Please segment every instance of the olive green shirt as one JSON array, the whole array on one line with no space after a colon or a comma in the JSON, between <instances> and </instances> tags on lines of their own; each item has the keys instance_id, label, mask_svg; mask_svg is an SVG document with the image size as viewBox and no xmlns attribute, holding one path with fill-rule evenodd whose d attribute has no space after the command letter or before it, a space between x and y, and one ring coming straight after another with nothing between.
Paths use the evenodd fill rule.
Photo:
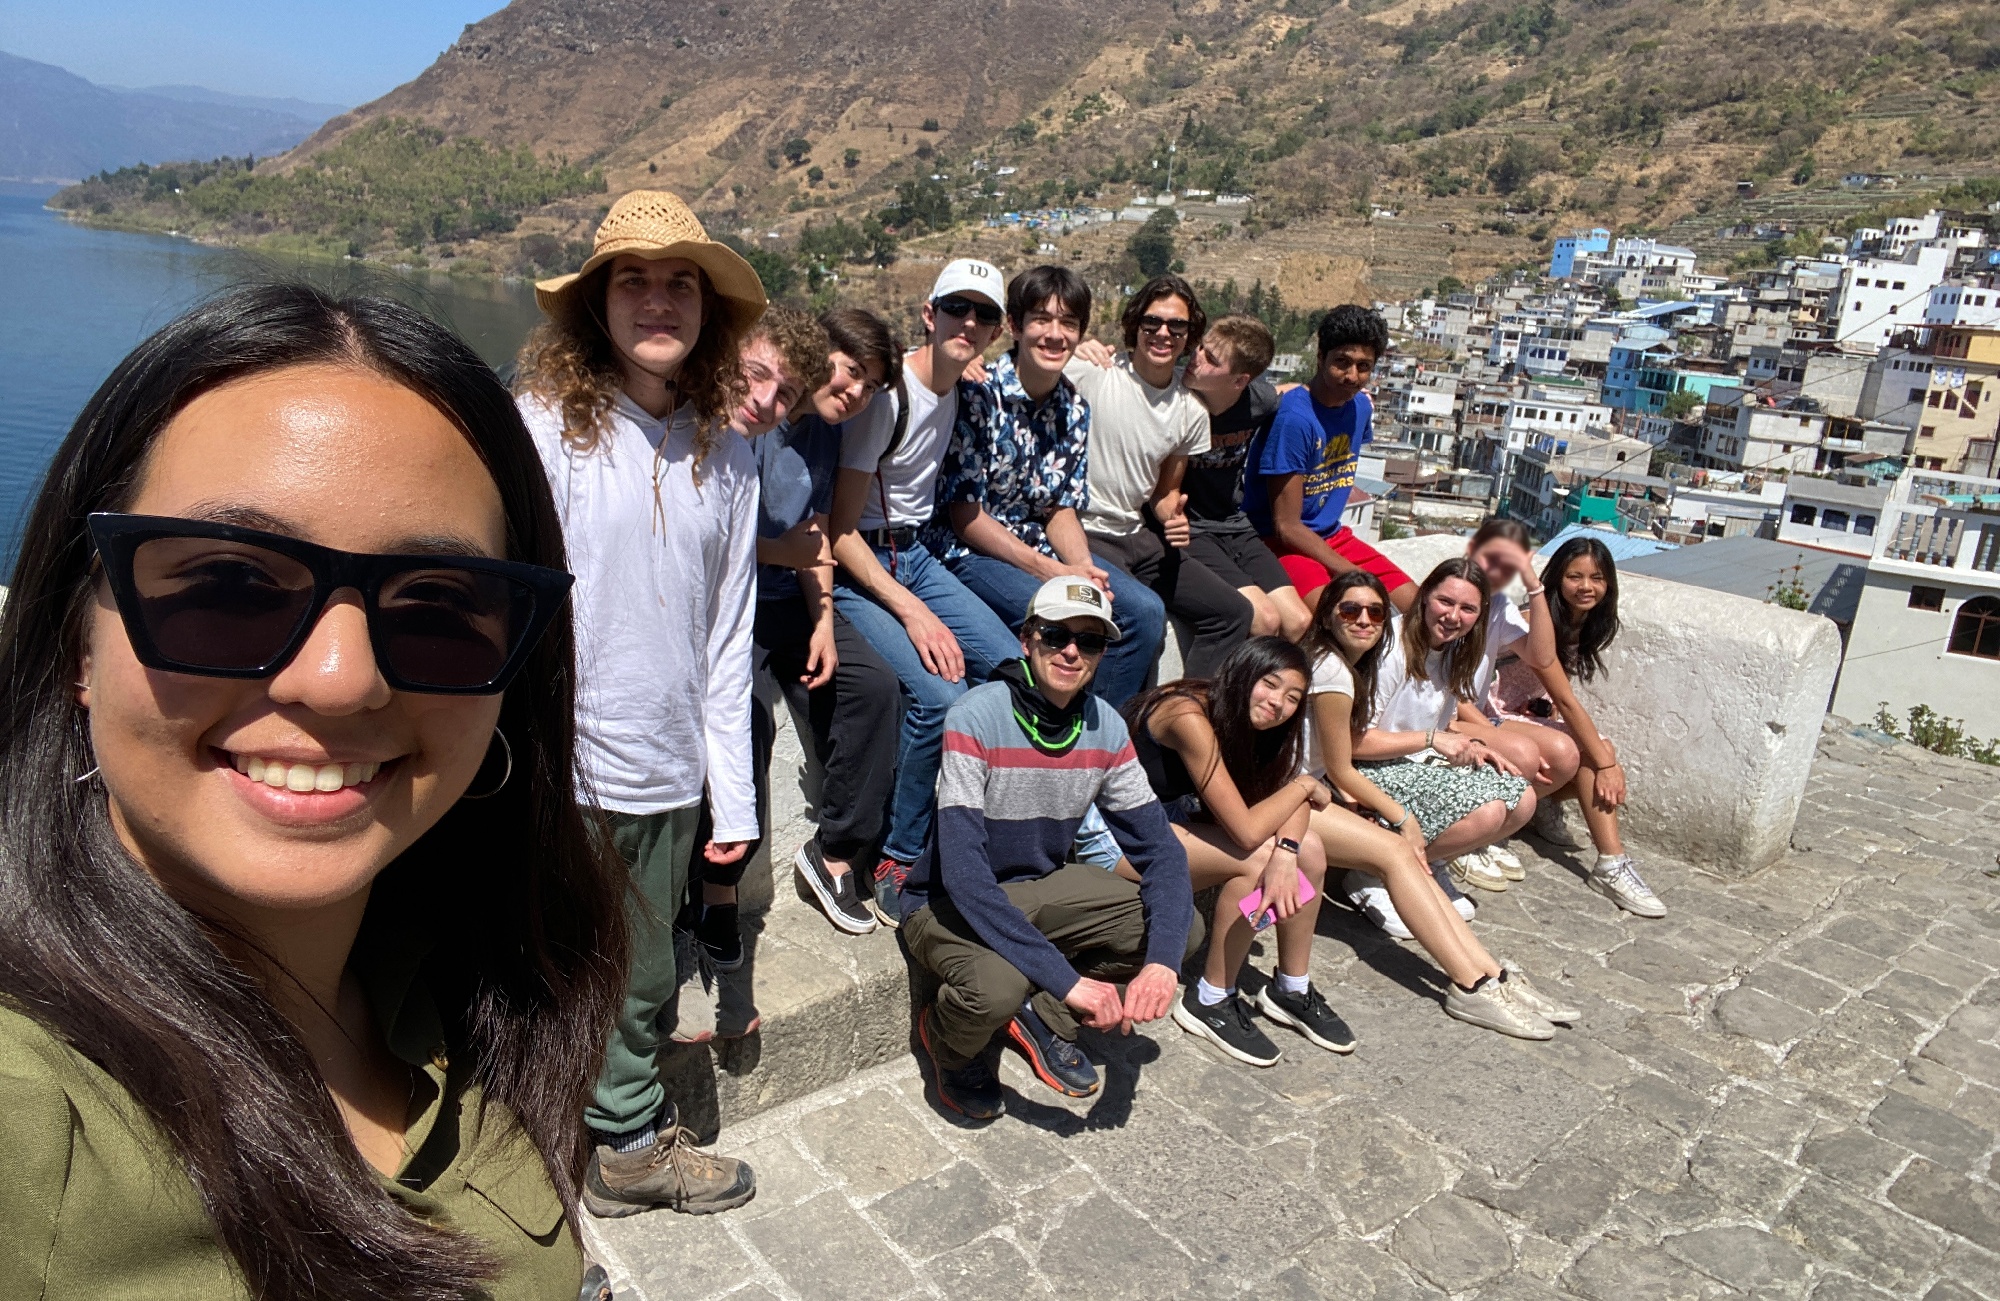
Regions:
<instances>
[{"instance_id":1,"label":"olive green shirt","mask_svg":"<svg viewBox=\"0 0 2000 1301\"><path fill-rule=\"evenodd\" d=\"M191 1181L169 1143L120 1084L40 1024L0 1003L0 1298L174 1299L178 1301L247 1301L251 1293L233 1258L218 1241ZM359 944L353 961L393 1054L418 1069L403 1163L382 1185L418 1218L471 1235L501 1267L489 1290L493 1301L576 1301L583 1259L542 1161L504 1107L480 1107L480 1091L464 1065L449 1059L436 1006L417 977L421 955L365 955Z\"/></svg>"}]
</instances>

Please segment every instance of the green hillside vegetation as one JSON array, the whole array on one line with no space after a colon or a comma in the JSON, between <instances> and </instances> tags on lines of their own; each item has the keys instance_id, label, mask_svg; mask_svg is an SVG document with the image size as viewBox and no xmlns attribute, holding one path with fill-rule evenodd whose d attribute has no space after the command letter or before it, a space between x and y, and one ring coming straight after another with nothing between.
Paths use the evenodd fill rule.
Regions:
<instances>
[{"instance_id":1,"label":"green hillside vegetation","mask_svg":"<svg viewBox=\"0 0 2000 1301\"><path fill-rule=\"evenodd\" d=\"M256 170L254 158L124 168L102 174L58 193L52 205L86 218L113 219L117 224L203 235L254 237L280 234L327 252L357 256L489 236L514 230L521 214L559 200L604 191L603 176L560 160L539 160L528 149L502 150L475 139L447 139L441 131L402 119L385 119L367 124L290 171Z\"/></svg>"}]
</instances>

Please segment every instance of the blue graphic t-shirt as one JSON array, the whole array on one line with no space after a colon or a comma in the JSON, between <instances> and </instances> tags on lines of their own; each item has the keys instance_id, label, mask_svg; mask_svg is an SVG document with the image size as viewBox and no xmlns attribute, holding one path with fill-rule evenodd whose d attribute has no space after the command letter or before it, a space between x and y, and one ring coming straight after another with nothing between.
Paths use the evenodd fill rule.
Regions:
<instances>
[{"instance_id":1,"label":"blue graphic t-shirt","mask_svg":"<svg viewBox=\"0 0 2000 1301\"><path fill-rule=\"evenodd\" d=\"M1372 402L1365 390L1339 408L1326 408L1313 401L1307 386L1283 394L1271 425L1249 448L1243 490L1243 508L1260 536L1275 536L1267 475L1303 474L1302 522L1320 536L1329 538L1341 528L1344 508L1355 482L1357 457L1361 448L1372 440Z\"/></svg>"},{"instance_id":2,"label":"blue graphic t-shirt","mask_svg":"<svg viewBox=\"0 0 2000 1301\"><path fill-rule=\"evenodd\" d=\"M840 446L840 430L811 414L795 424L783 423L751 441L759 469L758 538L775 539L813 515L829 513ZM796 572L784 566L759 565L758 600L790 599L801 594Z\"/></svg>"}]
</instances>

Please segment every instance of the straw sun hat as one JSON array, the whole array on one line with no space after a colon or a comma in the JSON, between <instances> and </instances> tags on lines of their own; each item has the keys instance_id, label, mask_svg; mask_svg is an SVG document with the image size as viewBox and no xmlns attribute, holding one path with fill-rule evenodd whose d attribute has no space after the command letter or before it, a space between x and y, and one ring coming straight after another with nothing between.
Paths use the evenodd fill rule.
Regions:
<instances>
[{"instance_id":1,"label":"straw sun hat","mask_svg":"<svg viewBox=\"0 0 2000 1301\"><path fill-rule=\"evenodd\" d=\"M611 207L595 233L593 251L578 272L535 283L538 306L552 319L563 320L577 308L577 285L593 271L623 253L651 260L682 257L702 268L725 305L731 329L739 335L746 333L767 307L767 298L758 276L744 258L725 245L710 239L699 221L680 197L667 191L642 190L625 193Z\"/></svg>"}]
</instances>

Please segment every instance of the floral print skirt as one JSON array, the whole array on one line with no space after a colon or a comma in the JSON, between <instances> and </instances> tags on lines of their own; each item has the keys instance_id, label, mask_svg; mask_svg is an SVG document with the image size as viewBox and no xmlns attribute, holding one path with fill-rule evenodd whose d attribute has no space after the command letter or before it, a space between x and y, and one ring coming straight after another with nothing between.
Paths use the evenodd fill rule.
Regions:
<instances>
[{"instance_id":1,"label":"floral print skirt","mask_svg":"<svg viewBox=\"0 0 2000 1301\"><path fill-rule=\"evenodd\" d=\"M1458 767L1408 758L1357 763L1356 768L1415 818L1425 841L1433 841L1459 821L1486 803L1499 800L1510 810L1516 808L1528 785L1523 779L1497 772L1488 766Z\"/></svg>"}]
</instances>

